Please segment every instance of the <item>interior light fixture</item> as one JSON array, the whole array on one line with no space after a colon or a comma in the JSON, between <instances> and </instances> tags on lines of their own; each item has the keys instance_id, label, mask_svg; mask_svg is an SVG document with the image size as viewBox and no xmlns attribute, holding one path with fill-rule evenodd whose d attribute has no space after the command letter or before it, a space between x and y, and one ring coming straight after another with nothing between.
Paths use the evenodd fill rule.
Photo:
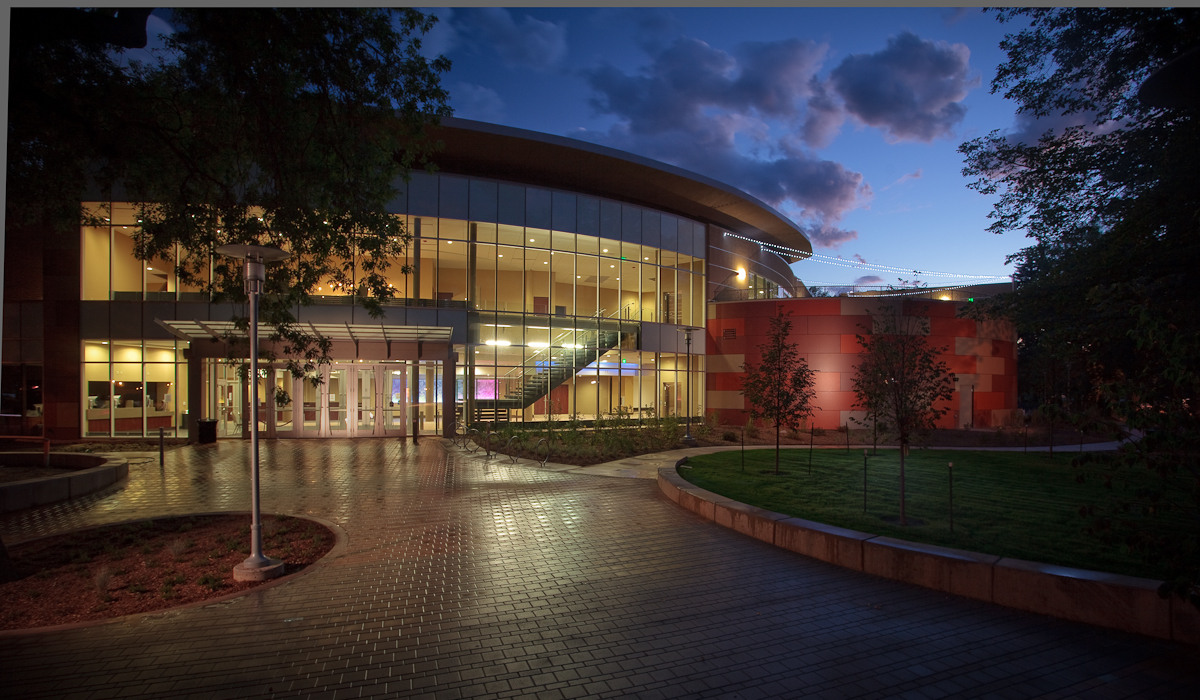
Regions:
<instances>
[{"instance_id":1,"label":"interior light fixture","mask_svg":"<svg viewBox=\"0 0 1200 700\"><path fill-rule=\"evenodd\" d=\"M528 343L528 347L539 348L543 348L550 347L548 343L540 341L532 341Z\"/></svg>"},{"instance_id":2,"label":"interior light fixture","mask_svg":"<svg viewBox=\"0 0 1200 700\"><path fill-rule=\"evenodd\" d=\"M507 340L494 340L490 339L485 342L486 345L491 346L497 346L506 347L511 345L511 342Z\"/></svg>"},{"instance_id":3,"label":"interior light fixture","mask_svg":"<svg viewBox=\"0 0 1200 700\"><path fill-rule=\"evenodd\" d=\"M529 242L535 242L535 239L531 238L530 240L529 238Z\"/></svg>"},{"instance_id":4,"label":"interior light fixture","mask_svg":"<svg viewBox=\"0 0 1200 700\"><path fill-rule=\"evenodd\" d=\"M609 252L607 248L604 248L602 252L606 252L605 253Z\"/></svg>"}]
</instances>

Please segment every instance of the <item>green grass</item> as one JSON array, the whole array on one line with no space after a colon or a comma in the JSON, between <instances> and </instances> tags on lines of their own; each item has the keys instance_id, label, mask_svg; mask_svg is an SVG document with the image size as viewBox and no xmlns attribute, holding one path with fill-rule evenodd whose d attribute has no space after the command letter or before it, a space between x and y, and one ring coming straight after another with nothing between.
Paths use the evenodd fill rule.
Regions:
<instances>
[{"instance_id":1,"label":"green grass","mask_svg":"<svg viewBox=\"0 0 1200 700\"><path fill-rule=\"evenodd\" d=\"M906 460L906 516L923 520L925 525L902 527L882 519L899 513L899 451L892 448L867 459L867 510L863 512L863 452L825 449L813 451L811 477L808 450L782 450L779 476L774 475L774 449L746 450L744 474L739 450L691 457L680 474L692 484L741 502L792 516L889 537L1059 565L1159 579L1163 574L1147 566L1138 556L1109 547L1084 532L1087 523L1078 510L1087 503L1105 503L1110 493L1095 483L1077 484L1068 454L1051 457L1043 453L913 450ZM949 527L949 462L954 462L953 506L954 530Z\"/></svg>"}]
</instances>

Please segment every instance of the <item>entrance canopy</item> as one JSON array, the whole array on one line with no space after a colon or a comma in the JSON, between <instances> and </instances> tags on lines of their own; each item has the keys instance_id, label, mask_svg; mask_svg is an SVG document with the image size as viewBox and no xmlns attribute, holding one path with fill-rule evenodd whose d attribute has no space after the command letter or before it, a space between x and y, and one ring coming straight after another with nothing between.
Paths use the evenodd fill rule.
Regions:
<instances>
[{"instance_id":1,"label":"entrance canopy","mask_svg":"<svg viewBox=\"0 0 1200 700\"><path fill-rule=\"evenodd\" d=\"M371 342L450 342L452 329L448 327L405 326L378 324L324 323L301 322L297 325L302 329L328 338L334 341ZM164 320L156 319L156 322L178 338L189 341L210 340L221 341L229 337L246 337L247 333L237 329L232 321ZM265 339L269 337L274 327L259 323L259 337Z\"/></svg>"}]
</instances>

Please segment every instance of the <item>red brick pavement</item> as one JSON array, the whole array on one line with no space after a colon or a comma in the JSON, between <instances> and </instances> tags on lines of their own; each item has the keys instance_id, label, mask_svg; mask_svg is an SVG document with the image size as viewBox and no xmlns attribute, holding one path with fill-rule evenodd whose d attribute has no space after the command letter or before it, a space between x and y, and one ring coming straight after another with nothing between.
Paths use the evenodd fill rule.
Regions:
<instances>
[{"instance_id":1,"label":"red brick pavement","mask_svg":"<svg viewBox=\"0 0 1200 700\"><path fill-rule=\"evenodd\" d=\"M275 441L263 444L263 508L268 512L316 515L340 524L350 539L343 556L291 582L228 602L85 628L0 638L0 694L5 698L287 698L414 697L449 698L702 697L933 698L942 697L1051 698L1200 697L1200 658L1195 649L1027 614L855 573L794 555L699 519L661 496L652 480L620 479L549 471L463 454L429 439L417 447L394 440ZM80 500L0 517L0 532L8 542L98 524L158 515L248 509L247 443L231 441L173 451L161 472L155 460L133 465L129 482Z\"/></svg>"}]
</instances>

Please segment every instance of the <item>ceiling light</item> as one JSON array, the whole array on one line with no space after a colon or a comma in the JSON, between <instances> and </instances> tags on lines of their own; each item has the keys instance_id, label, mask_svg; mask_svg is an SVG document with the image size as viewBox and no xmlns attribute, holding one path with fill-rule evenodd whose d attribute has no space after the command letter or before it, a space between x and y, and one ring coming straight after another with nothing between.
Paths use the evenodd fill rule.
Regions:
<instances>
[{"instance_id":1,"label":"ceiling light","mask_svg":"<svg viewBox=\"0 0 1200 700\"><path fill-rule=\"evenodd\" d=\"M488 340L484 343L489 346L510 346L511 342L507 340Z\"/></svg>"},{"instance_id":2,"label":"ceiling light","mask_svg":"<svg viewBox=\"0 0 1200 700\"><path fill-rule=\"evenodd\" d=\"M609 249L605 248L604 247L603 252L607 253Z\"/></svg>"},{"instance_id":3,"label":"ceiling light","mask_svg":"<svg viewBox=\"0 0 1200 700\"><path fill-rule=\"evenodd\" d=\"M549 347L549 343L538 341L532 341L528 343L528 347L539 348L544 348Z\"/></svg>"},{"instance_id":4,"label":"ceiling light","mask_svg":"<svg viewBox=\"0 0 1200 700\"><path fill-rule=\"evenodd\" d=\"M533 242L536 240L532 238L528 240L530 241L528 242Z\"/></svg>"}]
</instances>

